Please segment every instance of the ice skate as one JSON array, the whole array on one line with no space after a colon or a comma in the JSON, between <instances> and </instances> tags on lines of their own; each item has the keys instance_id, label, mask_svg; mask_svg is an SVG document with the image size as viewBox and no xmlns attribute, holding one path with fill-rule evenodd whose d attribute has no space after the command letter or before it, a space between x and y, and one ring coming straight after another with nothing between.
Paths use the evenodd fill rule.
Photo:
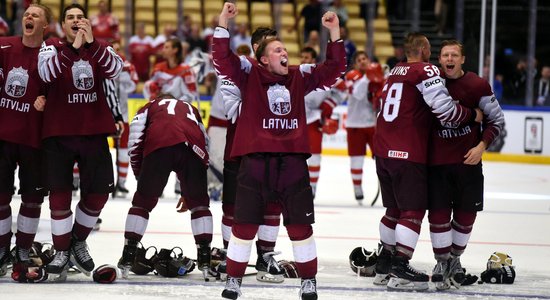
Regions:
<instances>
[{"instance_id":1,"label":"ice skate","mask_svg":"<svg viewBox=\"0 0 550 300\"><path fill-rule=\"evenodd\" d=\"M378 257L376 262L375 271L376 274L373 283L375 285L387 285L390 277L389 275L391 268L391 264L392 252L386 249L379 243L378 250Z\"/></svg>"},{"instance_id":2,"label":"ice skate","mask_svg":"<svg viewBox=\"0 0 550 300\"><path fill-rule=\"evenodd\" d=\"M8 248L9 247L0 247L0 277L4 276L7 272L7 268L9 264L10 264L12 260L10 252Z\"/></svg>"},{"instance_id":3,"label":"ice skate","mask_svg":"<svg viewBox=\"0 0 550 300\"><path fill-rule=\"evenodd\" d=\"M439 282L443 282L448 273L449 267L448 260L442 259L441 260L437 260L437 262L432 272L431 281L435 283Z\"/></svg>"},{"instance_id":4,"label":"ice skate","mask_svg":"<svg viewBox=\"0 0 550 300\"><path fill-rule=\"evenodd\" d=\"M230 299L237 299L241 294L240 287L242 282L242 278L239 278L227 277L226 285L224 289L221 294L223 298Z\"/></svg>"},{"instance_id":5,"label":"ice skate","mask_svg":"<svg viewBox=\"0 0 550 300\"><path fill-rule=\"evenodd\" d=\"M122 256L119 260L117 266L121 271L122 277L123 278L127 279L130 271L134 263L137 251L137 244L138 242L134 240L127 240L125 245L124 246Z\"/></svg>"},{"instance_id":6,"label":"ice skate","mask_svg":"<svg viewBox=\"0 0 550 300\"><path fill-rule=\"evenodd\" d=\"M316 289L316 280L315 278L311 278L309 279L301 279L300 298L300 299L305 300L317 300L318 298L317 292Z\"/></svg>"},{"instance_id":7,"label":"ice skate","mask_svg":"<svg viewBox=\"0 0 550 300\"><path fill-rule=\"evenodd\" d=\"M409 261L407 258L399 256L392 257L392 262L390 274L390 280L388 281L387 288L390 290L420 291L428 290L429 286L428 285L429 277L428 275L410 266Z\"/></svg>"},{"instance_id":8,"label":"ice skate","mask_svg":"<svg viewBox=\"0 0 550 300\"><path fill-rule=\"evenodd\" d=\"M464 282L466 278L466 276L464 270L461 265L460 258L460 256L457 256L451 255L451 259L449 261L449 279L452 284L452 285L458 289Z\"/></svg>"},{"instance_id":9,"label":"ice skate","mask_svg":"<svg viewBox=\"0 0 550 300\"><path fill-rule=\"evenodd\" d=\"M209 273L211 257L211 250L209 244L197 244L197 267L202 273L205 281L209 281Z\"/></svg>"},{"instance_id":10,"label":"ice skate","mask_svg":"<svg viewBox=\"0 0 550 300\"><path fill-rule=\"evenodd\" d=\"M282 269L274 258L274 256L279 254L282 252L268 252L264 253L258 253L258 256L255 268L258 272L256 278L258 281L272 283L280 283L284 282L284 270Z\"/></svg>"},{"instance_id":11,"label":"ice skate","mask_svg":"<svg viewBox=\"0 0 550 300\"><path fill-rule=\"evenodd\" d=\"M73 238L73 243L70 250L70 259L73 264L77 267L77 269L87 276L89 277L95 266L94 262L89 253L88 248L86 241L78 241Z\"/></svg>"},{"instance_id":12,"label":"ice skate","mask_svg":"<svg viewBox=\"0 0 550 300\"><path fill-rule=\"evenodd\" d=\"M46 271L48 274L48 281L58 282L62 282L66 281L68 269L69 269L69 262L70 256L69 251L56 251L54 258L46 267Z\"/></svg>"},{"instance_id":13,"label":"ice skate","mask_svg":"<svg viewBox=\"0 0 550 300\"><path fill-rule=\"evenodd\" d=\"M117 183L115 187L115 189L112 193L112 197L115 198L125 198L128 193L129 193L128 189L124 186Z\"/></svg>"},{"instance_id":14,"label":"ice skate","mask_svg":"<svg viewBox=\"0 0 550 300\"><path fill-rule=\"evenodd\" d=\"M362 205L362 200L363 202L364 196L362 186L359 185L355 185L354 187L354 191L355 197L359 204L360 205Z\"/></svg>"}]
</instances>

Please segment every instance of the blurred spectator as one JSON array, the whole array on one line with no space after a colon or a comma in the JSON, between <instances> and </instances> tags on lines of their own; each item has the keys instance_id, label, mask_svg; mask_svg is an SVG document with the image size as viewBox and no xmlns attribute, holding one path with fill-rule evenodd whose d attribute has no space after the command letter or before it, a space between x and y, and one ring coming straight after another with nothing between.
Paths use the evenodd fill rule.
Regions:
<instances>
[{"instance_id":1,"label":"blurred spectator","mask_svg":"<svg viewBox=\"0 0 550 300\"><path fill-rule=\"evenodd\" d=\"M213 15L210 21L210 25L204 29L201 35L202 39L206 42L208 52L210 52L212 41L212 39L216 26L217 28L219 16L217 15Z\"/></svg>"},{"instance_id":2,"label":"blurred spectator","mask_svg":"<svg viewBox=\"0 0 550 300\"><path fill-rule=\"evenodd\" d=\"M97 15L91 17L91 22L93 34L94 38L96 38L101 41L105 41L111 43L114 41L120 41L120 36L118 26L118 19L112 13L108 11L108 7L106 1L102 0L97 3L99 12Z\"/></svg>"},{"instance_id":3,"label":"blurred spectator","mask_svg":"<svg viewBox=\"0 0 550 300\"><path fill-rule=\"evenodd\" d=\"M44 40L46 40L51 37L64 38L65 34L59 22L56 17L52 15L51 21L45 33Z\"/></svg>"},{"instance_id":4,"label":"blurred spectator","mask_svg":"<svg viewBox=\"0 0 550 300\"><path fill-rule=\"evenodd\" d=\"M155 56L155 63L163 62L164 58L162 56L162 49L164 45L165 42L170 39L176 37L175 34L175 26L172 24L165 24L164 29L163 27L163 32L156 37L153 41L152 46L154 48Z\"/></svg>"},{"instance_id":5,"label":"blurred spectator","mask_svg":"<svg viewBox=\"0 0 550 300\"><path fill-rule=\"evenodd\" d=\"M307 47L313 48L314 49L316 53L320 53L320 38L319 33L317 30L313 30L309 32L309 35L307 41L304 45L304 48ZM317 59L319 59L318 56Z\"/></svg>"},{"instance_id":6,"label":"blurred spectator","mask_svg":"<svg viewBox=\"0 0 550 300\"><path fill-rule=\"evenodd\" d=\"M448 9L448 5L447 0L435 0L434 11L434 13L436 21L436 28L437 32L439 35L443 35L445 33L447 21Z\"/></svg>"},{"instance_id":7,"label":"blurred spectator","mask_svg":"<svg viewBox=\"0 0 550 300\"><path fill-rule=\"evenodd\" d=\"M338 16L339 20L339 24L341 28L346 26L346 24L349 18L348 10L347 9L343 4L341 0L334 0L329 8L330 11L335 11Z\"/></svg>"},{"instance_id":8,"label":"blurred spectator","mask_svg":"<svg viewBox=\"0 0 550 300\"><path fill-rule=\"evenodd\" d=\"M182 40L187 40L188 36L189 38L191 34L191 27L193 23L192 17L191 16L186 14L186 15L183 16L183 21L181 26L182 36Z\"/></svg>"},{"instance_id":9,"label":"blurred spectator","mask_svg":"<svg viewBox=\"0 0 550 300\"><path fill-rule=\"evenodd\" d=\"M406 2L402 0L386 0L386 8L389 21L390 20L402 20L405 18L406 14L406 5L405 7Z\"/></svg>"},{"instance_id":10,"label":"blurred spectator","mask_svg":"<svg viewBox=\"0 0 550 300\"><path fill-rule=\"evenodd\" d=\"M351 42L348 38L348 31L347 27L340 27L340 36L344 43L346 54L346 60L348 69L351 68L352 62L352 58L354 54L356 51L356 47L352 40Z\"/></svg>"},{"instance_id":11,"label":"blurred spectator","mask_svg":"<svg viewBox=\"0 0 550 300\"><path fill-rule=\"evenodd\" d=\"M310 34L310 32L314 30L318 32L320 31L322 12L322 8L321 3L317 0L309 0L309 3L304 6L300 12L300 13L296 18L294 30L298 30L298 26L301 18L304 17L304 26L303 39L304 43L307 42Z\"/></svg>"},{"instance_id":12,"label":"blurred spectator","mask_svg":"<svg viewBox=\"0 0 550 300\"><path fill-rule=\"evenodd\" d=\"M516 64L516 67L511 76L507 82L505 88L505 92L504 96L508 103L513 104L517 104L521 105L524 104L525 93L526 89L527 71L527 63L525 58L520 58Z\"/></svg>"},{"instance_id":13,"label":"blurred spectator","mask_svg":"<svg viewBox=\"0 0 550 300\"><path fill-rule=\"evenodd\" d=\"M231 48L234 52L236 51L238 46L245 44L252 50L251 41L251 37L249 34L249 28L248 23L244 22L243 22L236 25L236 31L231 37Z\"/></svg>"},{"instance_id":14,"label":"blurred spectator","mask_svg":"<svg viewBox=\"0 0 550 300\"><path fill-rule=\"evenodd\" d=\"M398 63L401 62L406 62L406 58L403 47L400 45L394 47L394 56L388 58L386 62L387 65L389 66L390 70Z\"/></svg>"},{"instance_id":15,"label":"blurred spectator","mask_svg":"<svg viewBox=\"0 0 550 300\"><path fill-rule=\"evenodd\" d=\"M153 41L152 37L145 34L145 23L141 22L136 24L136 35L132 36L129 41L129 53L131 57L130 61L136 68L140 81L145 81L149 79L150 63L150 57L153 53Z\"/></svg>"},{"instance_id":16,"label":"blurred spectator","mask_svg":"<svg viewBox=\"0 0 550 300\"><path fill-rule=\"evenodd\" d=\"M208 46L205 40L201 37L200 33L200 29L198 25L196 24L192 24L191 27L190 35L186 40L189 44L190 48L190 52L192 52L195 48L199 48L201 51L206 52L208 51Z\"/></svg>"},{"instance_id":17,"label":"blurred spectator","mask_svg":"<svg viewBox=\"0 0 550 300\"><path fill-rule=\"evenodd\" d=\"M8 24L0 15L0 36L8 36L9 34L10 29Z\"/></svg>"},{"instance_id":18,"label":"blurred spectator","mask_svg":"<svg viewBox=\"0 0 550 300\"><path fill-rule=\"evenodd\" d=\"M367 21L369 16L368 13L368 11L370 3L374 1L375 5L374 14L374 19L376 19L378 15L378 11L379 1L377 0L360 0L359 4L360 8L360 12L359 17L366 21Z\"/></svg>"},{"instance_id":19,"label":"blurred spectator","mask_svg":"<svg viewBox=\"0 0 550 300\"><path fill-rule=\"evenodd\" d=\"M534 90L536 102L536 105L541 106L550 106L550 95L549 91L550 87L550 65L544 65L541 70L540 78L536 80Z\"/></svg>"}]
</instances>

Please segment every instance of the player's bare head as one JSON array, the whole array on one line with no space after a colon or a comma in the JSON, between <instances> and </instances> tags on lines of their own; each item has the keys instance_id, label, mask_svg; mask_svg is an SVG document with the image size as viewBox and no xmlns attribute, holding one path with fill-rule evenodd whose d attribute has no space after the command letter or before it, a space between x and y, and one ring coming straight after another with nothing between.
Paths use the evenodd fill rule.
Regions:
<instances>
[{"instance_id":1,"label":"player's bare head","mask_svg":"<svg viewBox=\"0 0 550 300\"><path fill-rule=\"evenodd\" d=\"M251 40L251 44L254 52L256 51L261 41L267 38L272 38L277 37L277 31L267 27L259 27L252 33Z\"/></svg>"},{"instance_id":2,"label":"player's bare head","mask_svg":"<svg viewBox=\"0 0 550 300\"><path fill-rule=\"evenodd\" d=\"M353 68L357 70L361 70L361 71L365 72L370 62L370 58L369 60L368 55L365 51L357 51L353 54L352 58Z\"/></svg>"},{"instance_id":3,"label":"player's bare head","mask_svg":"<svg viewBox=\"0 0 550 300\"><path fill-rule=\"evenodd\" d=\"M463 45L456 40L446 40L442 42L439 57L439 62L445 74L449 78L458 78L463 75L462 66L465 62L465 58L463 52Z\"/></svg>"},{"instance_id":4,"label":"player's bare head","mask_svg":"<svg viewBox=\"0 0 550 300\"><path fill-rule=\"evenodd\" d=\"M79 25L82 20L86 18L87 14L86 10L78 3L74 3L67 6L63 11L61 22L62 27L66 35L66 39L71 43L75 40L76 35L79 29Z\"/></svg>"},{"instance_id":5,"label":"player's bare head","mask_svg":"<svg viewBox=\"0 0 550 300\"><path fill-rule=\"evenodd\" d=\"M251 52L251 51L250 47L246 44L240 44L236 49L237 56L238 55L250 56Z\"/></svg>"},{"instance_id":6,"label":"player's bare head","mask_svg":"<svg viewBox=\"0 0 550 300\"><path fill-rule=\"evenodd\" d=\"M37 4L31 4L25 11L23 15L22 25L23 29L23 35L26 36L38 35L42 36L45 30L49 25L50 21L51 23L52 16L51 12L49 8L43 5Z\"/></svg>"},{"instance_id":7,"label":"player's bare head","mask_svg":"<svg viewBox=\"0 0 550 300\"><path fill-rule=\"evenodd\" d=\"M162 52L164 58L167 59L175 58L177 64L181 64L183 61L183 49L181 41L177 38L172 38L167 40L164 44L164 46Z\"/></svg>"},{"instance_id":8,"label":"player's bare head","mask_svg":"<svg viewBox=\"0 0 550 300\"><path fill-rule=\"evenodd\" d=\"M255 53L257 59L260 65L264 66L270 72L279 75L288 75L288 54L284 45L278 38L267 38L261 42L257 49Z\"/></svg>"},{"instance_id":9,"label":"player's bare head","mask_svg":"<svg viewBox=\"0 0 550 300\"><path fill-rule=\"evenodd\" d=\"M428 62L431 54L431 46L427 37L423 34L417 32L413 32L408 34L405 39L404 46L406 55L409 61L421 60L422 61Z\"/></svg>"},{"instance_id":10,"label":"player's bare head","mask_svg":"<svg viewBox=\"0 0 550 300\"><path fill-rule=\"evenodd\" d=\"M317 56L317 52L311 47L304 47L301 51L301 59L300 63L305 64L310 64L315 63Z\"/></svg>"}]
</instances>

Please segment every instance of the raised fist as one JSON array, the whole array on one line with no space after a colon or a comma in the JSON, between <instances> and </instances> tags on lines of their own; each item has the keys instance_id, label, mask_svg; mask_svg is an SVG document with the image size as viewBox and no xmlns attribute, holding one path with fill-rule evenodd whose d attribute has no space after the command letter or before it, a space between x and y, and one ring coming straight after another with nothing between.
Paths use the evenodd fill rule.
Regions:
<instances>
[{"instance_id":1,"label":"raised fist","mask_svg":"<svg viewBox=\"0 0 550 300\"><path fill-rule=\"evenodd\" d=\"M337 28L339 27L339 21L338 17L335 13L331 11L328 11L323 15L322 20L322 25L328 29Z\"/></svg>"}]
</instances>

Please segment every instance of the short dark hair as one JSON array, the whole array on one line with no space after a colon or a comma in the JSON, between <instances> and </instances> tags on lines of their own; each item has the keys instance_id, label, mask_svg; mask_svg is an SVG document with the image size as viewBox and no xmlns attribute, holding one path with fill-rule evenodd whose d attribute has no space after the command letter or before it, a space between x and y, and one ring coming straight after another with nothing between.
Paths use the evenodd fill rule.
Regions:
<instances>
[{"instance_id":1,"label":"short dark hair","mask_svg":"<svg viewBox=\"0 0 550 300\"><path fill-rule=\"evenodd\" d=\"M176 56L176 60L179 66L183 61L183 49L181 41L177 38L171 38L166 41L170 43L172 47L177 49Z\"/></svg>"},{"instance_id":2,"label":"short dark hair","mask_svg":"<svg viewBox=\"0 0 550 300\"><path fill-rule=\"evenodd\" d=\"M75 8L80 9L83 13L84 17L87 18L87 12L83 6L77 3L72 3L64 8L62 15L62 18L60 19L60 23L63 23L65 20L66 14L68 10Z\"/></svg>"},{"instance_id":3,"label":"short dark hair","mask_svg":"<svg viewBox=\"0 0 550 300\"><path fill-rule=\"evenodd\" d=\"M280 41L279 38L275 37L271 38L268 38L261 41L255 53L256 60L257 60L259 64L264 65L260 60L261 57L263 56L266 49L268 45L272 42L276 41Z\"/></svg>"},{"instance_id":4,"label":"short dark hair","mask_svg":"<svg viewBox=\"0 0 550 300\"><path fill-rule=\"evenodd\" d=\"M278 34L276 30L266 27L259 27L255 29L256 30L252 33L251 40L251 45L258 44L264 39L268 36L274 36L274 38Z\"/></svg>"},{"instance_id":5,"label":"short dark hair","mask_svg":"<svg viewBox=\"0 0 550 300\"><path fill-rule=\"evenodd\" d=\"M365 51L359 50L355 52L354 52L353 56L352 54L351 62L354 66L356 62L356 59L361 55L365 55L368 59L368 55Z\"/></svg>"},{"instance_id":6,"label":"short dark hair","mask_svg":"<svg viewBox=\"0 0 550 300\"><path fill-rule=\"evenodd\" d=\"M304 47L301 51L301 53L310 53L313 59L316 59L317 57L317 53L315 49L311 47L307 46L308 47Z\"/></svg>"}]
</instances>

